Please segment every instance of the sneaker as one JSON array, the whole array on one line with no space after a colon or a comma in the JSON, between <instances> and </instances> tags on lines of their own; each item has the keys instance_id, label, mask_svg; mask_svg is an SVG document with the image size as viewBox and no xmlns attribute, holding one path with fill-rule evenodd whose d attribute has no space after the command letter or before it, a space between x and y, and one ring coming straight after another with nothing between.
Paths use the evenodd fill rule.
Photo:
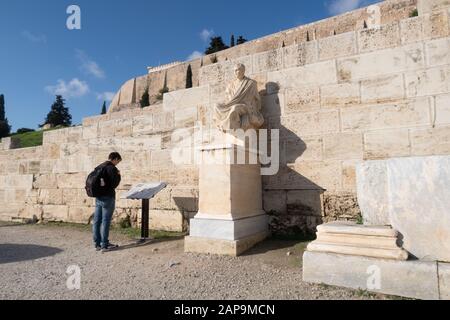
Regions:
<instances>
[{"instance_id":1,"label":"sneaker","mask_svg":"<svg viewBox=\"0 0 450 320\"><path fill-rule=\"evenodd\" d=\"M97 245L99 246L95 246L95 250L98 252L99 250L100 252L102 248L100 247L102 246Z\"/></svg>"},{"instance_id":2,"label":"sneaker","mask_svg":"<svg viewBox=\"0 0 450 320\"><path fill-rule=\"evenodd\" d=\"M120 246L113 244L109 243L107 247L101 249L102 252L108 252L116 249Z\"/></svg>"}]
</instances>

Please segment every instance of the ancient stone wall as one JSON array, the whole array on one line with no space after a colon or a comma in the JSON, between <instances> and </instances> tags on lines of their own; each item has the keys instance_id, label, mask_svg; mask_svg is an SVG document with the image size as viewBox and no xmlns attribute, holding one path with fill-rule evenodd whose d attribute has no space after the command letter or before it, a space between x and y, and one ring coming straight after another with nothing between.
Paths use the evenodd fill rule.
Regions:
<instances>
[{"instance_id":1,"label":"ancient stone wall","mask_svg":"<svg viewBox=\"0 0 450 320\"><path fill-rule=\"evenodd\" d=\"M110 106L110 112L119 111L125 108L134 107L133 103L138 103L142 96L143 90L138 88L149 87L151 105L160 103L157 97L165 82L170 91L174 91L186 88L186 81L187 67L191 66L193 74L193 85L197 87L201 67L212 64L216 61L223 62L245 56L277 49L283 47L329 37L335 35L363 29L374 23L387 24L407 18L417 6L417 0L389 0L378 4L380 21L376 21L376 13L366 8L360 9L331 18L297 27L260 38L226 50L191 61L186 62L175 66L130 80L122 86ZM135 87L130 84L136 82Z\"/></svg>"},{"instance_id":2,"label":"ancient stone wall","mask_svg":"<svg viewBox=\"0 0 450 320\"><path fill-rule=\"evenodd\" d=\"M276 232L288 233L312 231L320 222L338 219L357 219L359 212L356 196L355 166L363 160L450 154L450 40L449 9L438 7L435 11L384 24L380 27L352 31L199 67L198 87L174 91L164 95L164 103L143 109L128 109L102 116L85 119L81 127L45 132L43 147L11 150L7 139L2 144L4 150L0 152L0 220L31 219L55 220L87 223L93 211L93 201L86 197L83 189L85 176L112 151L122 152L124 160L120 167L124 179L119 193L135 183L162 179L171 186L152 201L152 228L181 231L187 227L187 220L198 211L198 168L193 164L175 164L171 152L180 147L180 140L198 130L193 127L206 129L204 134L196 138L196 142L209 142L208 129L212 127L211 111L214 103L223 99L224 84L232 78L232 67L237 62L245 63L248 75L259 82L267 128L280 130L281 169L275 176L264 177L264 209L272 215L272 229ZM137 223L140 203L120 200L117 207L118 217ZM135 81L128 86L137 87Z\"/></svg>"}]
</instances>

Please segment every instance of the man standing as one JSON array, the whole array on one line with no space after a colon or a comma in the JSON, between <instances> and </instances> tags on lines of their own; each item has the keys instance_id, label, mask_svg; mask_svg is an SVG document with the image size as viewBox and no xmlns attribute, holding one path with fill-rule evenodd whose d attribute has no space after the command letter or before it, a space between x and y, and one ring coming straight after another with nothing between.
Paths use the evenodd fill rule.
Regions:
<instances>
[{"instance_id":1,"label":"man standing","mask_svg":"<svg viewBox=\"0 0 450 320\"><path fill-rule=\"evenodd\" d=\"M116 197L115 190L120 183L121 179L120 171L116 167L122 160L121 155L116 152L109 154L109 160L95 169L102 169L101 178L101 184L96 197L96 205L93 223L93 238L96 250L99 251L106 252L110 250L118 248L118 246L110 243L109 240L109 234L112 217L115 210L115 203Z\"/></svg>"}]
</instances>

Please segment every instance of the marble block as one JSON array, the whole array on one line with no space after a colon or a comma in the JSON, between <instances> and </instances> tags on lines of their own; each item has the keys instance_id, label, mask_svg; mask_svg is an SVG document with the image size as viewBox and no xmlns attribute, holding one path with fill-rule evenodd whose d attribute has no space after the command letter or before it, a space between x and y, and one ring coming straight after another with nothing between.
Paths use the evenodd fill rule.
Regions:
<instances>
[{"instance_id":1,"label":"marble block","mask_svg":"<svg viewBox=\"0 0 450 320\"><path fill-rule=\"evenodd\" d=\"M307 251L312 252L322 252L347 255L371 257L376 258L398 260L408 260L408 253L397 245L397 239L398 233L390 227L373 227L357 225L352 223L330 223L318 227L317 240L308 245Z\"/></svg>"},{"instance_id":2,"label":"marble block","mask_svg":"<svg viewBox=\"0 0 450 320\"><path fill-rule=\"evenodd\" d=\"M388 200L390 219L392 225L401 235L404 248L417 258L421 260L450 262L450 156L436 156L432 157L424 157L391 159L386 162L388 175Z\"/></svg>"},{"instance_id":3,"label":"marble block","mask_svg":"<svg viewBox=\"0 0 450 320\"><path fill-rule=\"evenodd\" d=\"M433 156L425 157L394 158L387 160L364 162L357 170L358 200L366 224L390 225L399 232L399 240L403 248L413 256L421 260L450 262L450 156Z\"/></svg>"},{"instance_id":4,"label":"marble block","mask_svg":"<svg viewBox=\"0 0 450 320\"><path fill-rule=\"evenodd\" d=\"M401 296L418 299L432 300L436 300L440 298L438 282L437 266L435 262L411 261L400 261L336 254L317 252L305 252L303 259L303 280L311 283L324 284L371 291L371 292Z\"/></svg>"},{"instance_id":5,"label":"marble block","mask_svg":"<svg viewBox=\"0 0 450 320\"><path fill-rule=\"evenodd\" d=\"M387 194L387 169L384 161L368 161L356 166L357 185L358 203L363 214L364 224L367 225L390 225Z\"/></svg>"}]
</instances>

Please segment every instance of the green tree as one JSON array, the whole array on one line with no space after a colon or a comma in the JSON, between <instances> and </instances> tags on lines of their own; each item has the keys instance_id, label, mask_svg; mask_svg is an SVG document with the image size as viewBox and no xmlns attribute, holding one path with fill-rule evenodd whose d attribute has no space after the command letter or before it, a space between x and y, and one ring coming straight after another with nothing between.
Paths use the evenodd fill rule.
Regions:
<instances>
[{"instance_id":1,"label":"green tree","mask_svg":"<svg viewBox=\"0 0 450 320\"><path fill-rule=\"evenodd\" d=\"M205 54L207 55L215 53L229 48L229 47L225 45L222 39L223 38L219 36L217 37L212 37L210 42L210 46L206 49Z\"/></svg>"},{"instance_id":2,"label":"green tree","mask_svg":"<svg viewBox=\"0 0 450 320\"><path fill-rule=\"evenodd\" d=\"M101 115L105 115L107 112L106 101L104 101L103 104L101 112Z\"/></svg>"},{"instance_id":3,"label":"green tree","mask_svg":"<svg viewBox=\"0 0 450 320\"><path fill-rule=\"evenodd\" d=\"M234 47L235 45L235 39L234 35L231 36L230 47Z\"/></svg>"},{"instance_id":4,"label":"green tree","mask_svg":"<svg viewBox=\"0 0 450 320\"><path fill-rule=\"evenodd\" d=\"M140 100L140 104L141 108L144 108L150 105L150 99L149 92L149 88L147 87L142 96Z\"/></svg>"},{"instance_id":5,"label":"green tree","mask_svg":"<svg viewBox=\"0 0 450 320\"><path fill-rule=\"evenodd\" d=\"M35 130L34 129L26 128L21 128L17 130L16 134L22 134L31 132L35 132Z\"/></svg>"},{"instance_id":6,"label":"green tree","mask_svg":"<svg viewBox=\"0 0 450 320\"><path fill-rule=\"evenodd\" d=\"M10 135L11 127L8 122L8 120L5 115L5 105L4 94L0 95L0 138L2 138L6 137Z\"/></svg>"},{"instance_id":7,"label":"green tree","mask_svg":"<svg viewBox=\"0 0 450 320\"><path fill-rule=\"evenodd\" d=\"M243 44L248 41L248 40L243 37L244 36L239 36L236 42L236 45L240 45Z\"/></svg>"},{"instance_id":8,"label":"green tree","mask_svg":"<svg viewBox=\"0 0 450 320\"><path fill-rule=\"evenodd\" d=\"M189 64L187 69L186 78L186 88L192 88L193 86L193 77L192 68L190 64Z\"/></svg>"},{"instance_id":9,"label":"green tree","mask_svg":"<svg viewBox=\"0 0 450 320\"><path fill-rule=\"evenodd\" d=\"M53 127L62 126L66 127L71 126L72 122L72 117L69 112L69 108L65 107L65 99L61 95L57 95L55 101L51 107L51 110L46 117L45 124L49 124L53 126Z\"/></svg>"}]
</instances>

